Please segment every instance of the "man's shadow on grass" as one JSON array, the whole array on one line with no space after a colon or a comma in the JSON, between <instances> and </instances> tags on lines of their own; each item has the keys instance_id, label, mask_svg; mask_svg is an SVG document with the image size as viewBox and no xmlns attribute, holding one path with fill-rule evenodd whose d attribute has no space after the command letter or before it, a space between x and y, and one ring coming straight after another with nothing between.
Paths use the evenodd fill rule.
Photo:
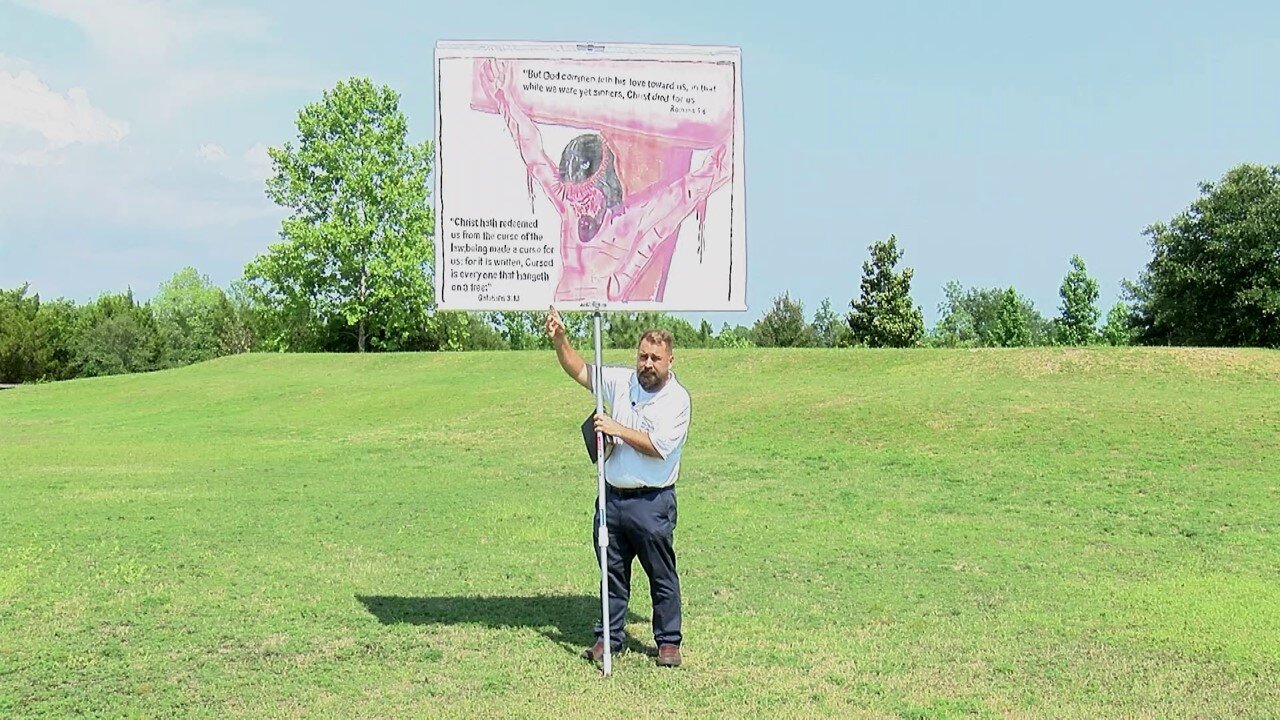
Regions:
<instances>
[{"instance_id":1,"label":"man's shadow on grass","mask_svg":"<svg viewBox=\"0 0 1280 720\"><path fill-rule=\"evenodd\" d=\"M601 616L600 598L586 595L519 596L450 596L428 597L378 596L355 595L357 599L384 625L407 623L417 625L479 625L494 629L517 628L532 628L576 656L595 641L592 626ZM655 650L628 636L624 640L624 650L656 655ZM628 610L628 623L643 619Z\"/></svg>"}]
</instances>

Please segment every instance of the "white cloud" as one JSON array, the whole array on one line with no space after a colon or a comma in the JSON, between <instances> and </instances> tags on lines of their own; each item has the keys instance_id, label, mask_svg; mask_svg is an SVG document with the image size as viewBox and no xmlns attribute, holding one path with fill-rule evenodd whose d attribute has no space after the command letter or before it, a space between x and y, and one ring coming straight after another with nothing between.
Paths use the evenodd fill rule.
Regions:
<instances>
[{"instance_id":1,"label":"white cloud","mask_svg":"<svg viewBox=\"0 0 1280 720\"><path fill-rule=\"evenodd\" d=\"M14 74L25 71L33 71L34 69L31 63L23 59L0 53L0 71L8 71Z\"/></svg>"},{"instance_id":2,"label":"white cloud","mask_svg":"<svg viewBox=\"0 0 1280 720\"><path fill-rule=\"evenodd\" d=\"M225 159L227 155L224 149L220 145L209 143L201 145L198 149L196 154L203 159L209 161L219 161Z\"/></svg>"},{"instance_id":3,"label":"white cloud","mask_svg":"<svg viewBox=\"0 0 1280 720\"><path fill-rule=\"evenodd\" d=\"M276 217L281 212L266 199L253 194L241 193L232 194L217 193L215 197L206 198L188 188L176 188L166 187L152 179L134 178L103 192L98 208L102 216L124 227L146 227L165 230L190 230L220 227L233 227L250 221Z\"/></svg>"},{"instance_id":4,"label":"white cloud","mask_svg":"<svg viewBox=\"0 0 1280 720\"><path fill-rule=\"evenodd\" d=\"M196 152L197 156L224 178L238 182L248 182L261 186L273 173L273 168L267 145L260 142L250 146L240 157L232 158L220 144L208 143L200 145Z\"/></svg>"},{"instance_id":5,"label":"white cloud","mask_svg":"<svg viewBox=\"0 0 1280 720\"><path fill-rule=\"evenodd\" d=\"M244 154L243 158L250 176L259 183L263 183L274 174L273 162L268 153L268 147L262 143L257 143L248 149Z\"/></svg>"},{"instance_id":6,"label":"white cloud","mask_svg":"<svg viewBox=\"0 0 1280 720\"><path fill-rule=\"evenodd\" d=\"M264 195L262 181L269 164L263 143L246 147L251 139L212 138L203 134L206 124L185 122L185 111L196 105L217 106L218 117L230 118L228 133L244 132L243 113L251 111L241 97L315 86L315 82L273 75L254 54L245 55L243 46L269 40L268 23L260 12L204 8L194 0L15 0L78 27L91 51L84 62L61 67L69 80L60 80L23 60L0 54L0 218L8 226L34 228L30 233L0 232L0 250L8 242L20 242L11 257L0 257L0 265L31 268L47 260L53 277L67 277L53 263L65 261L77 237L98 249L81 264L86 267L126 267L132 262L105 263L138 249L140 257L166 257L165 263L236 266L273 239L283 212ZM74 282L98 289L105 284L88 278L119 273L97 270ZM86 86L97 101L135 121L132 126L92 104ZM36 62L53 62L59 53L53 48ZM14 167L18 163L48 167Z\"/></svg>"},{"instance_id":7,"label":"white cloud","mask_svg":"<svg viewBox=\"0 0 1280 720\"><path fill-rule=\"evenodd\" d=\"M180 49L200 40L217 37L265 40L269 24L265 16L252 10L229 8L213 9L173 0L21 0L25 5L78 25L96 47L113 60L120 62L146 64L165 60Z\"/></svg>"},{"instance_id":8,"label":"white cloud","mask_svg":"<svg viewBox=\"0 0 1280 720\"><path fill-rule=\"evenodd\" d=\"M298 78L264 73L223 68L213 69L188 69L167 67L161 77L153 78L149 84L154 87L145 97L144 108L146 113L168 118L197 104L255 94L310 87L312 84Z\"/></svg>"},{"instance_id":9,"label":"white cloud","mask_svg":"<svg viewBox=\"0 0 1280 720\"><path fill-rule=\"evenodd\" d=\"M132 84L144 96L139 110L148 117L157 116L166 121L195 105L251 94L310 87L315 83L265 72L258 68L238 69L219 63L213 66L198 67L211 58L210 54L238 41L260 43L270 40L270 23L266 16L256 10L204 7L190 0L17 0L27 6L77 25L100 55L113 64L125 67ZM191 50L203 44L207 52L196 53Z\"/></svg>"},{"instance_id":10,"label":"white cloud","mask_svg":"<svg viewBox=\"0 0 1280 720\"><path fill-rule=\"evenodd\" d=\"M28 69L13 71L0 69L0 147L10 150L0 155L0 161L24 165L46 164L57 160L55 152L74 144L115 144L129 133L129 123L113 118L90 102L87 92L82 88L73 88L62 94L51 89Z\"/></svg>"},{"instance_id":11,"label":"white cloud","mask_svg":"<svg viewBox=\"0 0 1280 720\"><path fill-rule=\"evenodd\" d=\"M111 231L136 230L142 239L156 232L164 233L252 224L280 216L280 211L263 193L261 187L246 182L247 171L241 168L239 178L229 177L238 159L234 155L215 162L188 156L188 162L172 162L158 172L148 158L113 147L81 153L74 161L44 168L38 173L23 168L16 173L0 173L0 217L9 216L13 221L36 228L51 222L68 227L84 227L84 234L92 238ZM80 233L61 233L41 238L40 243L61 243ZM164 234L164 244L185 242L178 234ZM212 172L199 170L212 165Z\"/></svg>"}]
</instances>

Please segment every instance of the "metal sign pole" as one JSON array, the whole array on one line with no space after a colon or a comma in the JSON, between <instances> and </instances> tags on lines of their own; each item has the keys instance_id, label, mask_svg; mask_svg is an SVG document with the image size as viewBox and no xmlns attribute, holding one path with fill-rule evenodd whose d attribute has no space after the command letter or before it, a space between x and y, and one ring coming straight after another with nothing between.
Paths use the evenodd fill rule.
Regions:
<instances>
[{"instance_id":1,"label":"metal sign pole","mask_svg":"<svg viewBox=\"0 0 1280 720\"><path fill-rule=\"evenodd\" d=\"M605 469L604 435L597 430L596 437L598 484L598 510L599 524L597 534L597 541L601 574L601 605L603 637L603 676L611 676L611 630L609 614L609 599L607 555L609 542L607 527L605 494L606 490ZM594 341L595 359L592 382L596 404L596 413L603 413L601 317L601 312L597 309L594 313Z\"/></svg>"}]
</instances>

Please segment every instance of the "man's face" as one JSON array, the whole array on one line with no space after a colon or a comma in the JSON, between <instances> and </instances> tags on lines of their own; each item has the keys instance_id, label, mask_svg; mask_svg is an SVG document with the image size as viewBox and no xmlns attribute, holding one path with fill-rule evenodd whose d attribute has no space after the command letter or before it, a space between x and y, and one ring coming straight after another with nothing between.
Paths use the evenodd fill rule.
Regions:
<instances>
[{"instance_id":1,"label":"man's face","mask_svg":"<svg viewBox=\"0 0 1280 720\"><path fill-rule=\"evenodd\" d=\"M666 344L643 339L639 344L637 357L636 370L640 384L647 392L652 392L662 387L668 378L673 358L670 348Z\"/></svg>"}]
</instances>

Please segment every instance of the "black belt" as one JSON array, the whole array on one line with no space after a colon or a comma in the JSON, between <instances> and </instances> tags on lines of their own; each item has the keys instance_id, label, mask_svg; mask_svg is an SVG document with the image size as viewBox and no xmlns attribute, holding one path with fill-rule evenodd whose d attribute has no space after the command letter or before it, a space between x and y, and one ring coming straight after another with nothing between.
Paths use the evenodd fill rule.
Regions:
<instances>
[{"instance_id":1,"label":"black belt","mask_svg":"<svg viewBox=\"0 0 1280 720\"><path fill-rule=\"evenodd\" d=\"M622 497L633 497L651 494L668 489L668 487L650 487L628 488L620 488L610 485L607 486L609 491Z\"/></svg>"}]
</instances>

